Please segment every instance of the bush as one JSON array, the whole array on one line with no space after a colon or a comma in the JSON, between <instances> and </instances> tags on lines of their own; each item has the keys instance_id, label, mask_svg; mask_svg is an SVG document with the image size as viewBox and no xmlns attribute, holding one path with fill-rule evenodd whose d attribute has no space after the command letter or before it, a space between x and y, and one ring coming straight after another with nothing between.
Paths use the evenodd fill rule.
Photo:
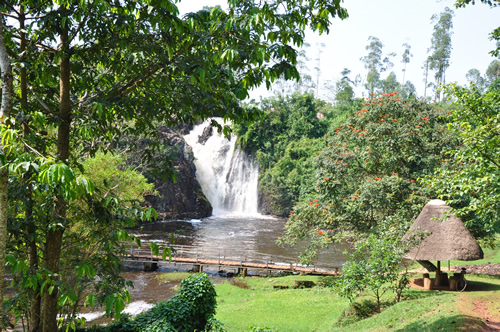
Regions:
<instances>
[{"instance_id":1,"label":"bush","mask_svg":"<svg viewBox=\"0 0 500 332\"><path fill-rule=\"evenodd\" d=\"M348 260L343 266L341 279L335 284L334 288L339 295L348 298L351 302L362 292L367 291L374 296L379 313L380 311L382 295L390 289L394 292L396 301L400 300L402 292L408 286L408 279L406 273L399 273L401 263L406 252L406 246L399 241L383 238L379 238L375 235L371 235L366 239L356 243L356 250L350 254L346 253Z\"/></svg>"},{"instance_id":2,"label":"bush","mask_svg":"<svg viewBox=\"0 0 500 332\"><path fill-rule=\"evenodd\" d=\"M324 276L322 277L321 277L317 284L320 287L326 288L330 288L334 287L334 285L338 280L341 277L339 276Z\"/></svg>"},{"instance_id":3,"label":"bush","mask_svg":"<svg viewBox=\"0 0 500 332\"><path fill-rule=\"evenodd\" d=\"M223 325L214 318L216 305L216 293L214 288L207 275L203 273L192 275L181 282L180 288L176 295L169 301L156 304L153 308L139 315L135 319L131 319L129 315L124 315L119 321L107 327L94 327L86 329L86 331L98 332L158 332L181 331L224 331Z\"/></svg>"},{"instance_id":4,"label":"bush","mask_svg":"<svg viewBox=\"0 0 500 332\"><path fill-rule=\"evenodd\" d=\"M366 300L360 303L356 302L351 303L349 307L339 318L337 322L337 326L343 327L352 324L356 322L370 317L376 313L376 304L372 301Z\"/></svg>"}]
</instances>

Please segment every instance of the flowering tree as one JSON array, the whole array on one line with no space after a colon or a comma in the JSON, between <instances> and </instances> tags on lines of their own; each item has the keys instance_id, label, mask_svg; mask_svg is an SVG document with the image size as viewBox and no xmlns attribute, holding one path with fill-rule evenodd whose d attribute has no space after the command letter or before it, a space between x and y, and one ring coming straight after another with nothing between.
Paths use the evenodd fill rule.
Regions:
<instances>
[{"instance_id":1,"label":"flowering tree","mask_svg":"<svg viewBox=\"0 0 500 332\"><path fill-rule=\"evenodd\" d=\"M357 239L363 234L376 232L390 238L400 238L428 200L433 197L433 187L420 184L419 179L433 172L434 168L447 160L446 151L458 146L458 139L448 130L442 117L447 112L433 105L414 99L403 101L395 94L386 94L365 100L361 109L348 119L346 123L332 130L331 135L325 138L325 148L317 154L317 197L309 202L300 202L290 214L284 237L280 238L281 243L295 244L299 240L309 240L309 246L300 258L307 262L313 258L318 247L331 245L333 242Z\"/></svg>"}]
</instances>

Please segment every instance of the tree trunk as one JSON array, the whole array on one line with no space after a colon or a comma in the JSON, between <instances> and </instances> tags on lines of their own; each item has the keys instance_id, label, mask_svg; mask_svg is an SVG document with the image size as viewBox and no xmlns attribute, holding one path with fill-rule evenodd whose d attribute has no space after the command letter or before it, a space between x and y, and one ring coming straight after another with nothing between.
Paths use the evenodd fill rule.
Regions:
<instances>
[{"instance_id":1,"label":"tree trunk","mask_svg":"<svg viewBox=\"0 0 500 332\"><path fill-rule=\"evenodd\" d=\"M57 146L58 159L64 162L68 162L69 157L71 112L70 87L70 56L68 51L69 47L68 42L69 40L67 27L62 27L61 32L61 48L60 73L59 120ZM62 246L67 207L67 203L61 194L57 194L53 214L53 222L55 226L50 228L47 235L45 257L45 265L53 274L52 279L55 283L59 280L60 258ZM56 285L51 293L44 291L42 306L43 327L42 332L52 332L57 331L57 317L58 309L57 305L58 289Z\"/></svg>"},{"instance_id":2,"label":"tree trunk","mask_svg":"<svg viewBox=\"0 0 500 332\"><path fill-rule=\"evenodd\" d=\"M0 170L0 330L3 329L3 305L4 289L5 267L5 262L6 248L8 236L7 232L8 210L8 177L9 175L7 166L2 162L3 166ZM0 112L0 125L2 126L7 122L11 112L13 99L13 81L12 70L8 55L3 33L4 26L2 20L0 20L0 65L2 86L2 90ZM6 158L4 154L4 147L0 141L0 153Z\"/></svg>"},{"instance_id":3,"label":"tree trunk","mask_svg":"<svg viewBox=\"0 0 500 332\"><path fill-rule=\"evenodd\" d=\"M33 275L37 273L39 266L38 250L36 243L36 230L33 218L33 199L31 179L32 174L29 172L24 176L25 185L27 189L25 218L26 228L26 239L28 250L28 255L30 270L30 274ZM41 304L40 289L37 288L32 291L31 298L28 327L30 332L36 332L40 330ZM26 66L19 67L20 77L21 107L24 112L28 114L27 107L28 103L27 84L27 73ZM21 62L24 62L26 58L26 50L25 15L24 6L21 4L19 17L20 31L20 45L19 49L21 56ZM22 124L23 136L27 136L30 132L29 124L29 120L25 119ZM30 152L26 146L25 152Z\"/></svg>"},{"instance_id":4,"label":"tree trunk","mask_svg":"<svg viewBox=\"0 0 500 332\"><path fill-rule=\"evenodd\" d=\"M428 74L429 64L429 60L427 59L425 63L424 72L424 100L426 97L426 93L428 81Z\"/></svg>"}]
</instances>

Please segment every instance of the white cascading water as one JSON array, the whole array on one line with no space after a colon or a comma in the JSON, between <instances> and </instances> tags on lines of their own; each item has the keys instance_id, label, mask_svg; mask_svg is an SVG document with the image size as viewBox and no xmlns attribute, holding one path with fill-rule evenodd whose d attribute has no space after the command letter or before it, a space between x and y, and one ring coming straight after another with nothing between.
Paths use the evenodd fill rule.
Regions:
<instances>
[{"instance_id":1,"label":"white cascading water","mask_svg":"<svg viewBox=\"0 0 500 332\"><path fill-rule=\"evenodd\" d=\"M232 136L228 140L214 128L212 136L203 144L199 144L199 138L203 133L205 128L211 124L209 119L202 124L195 126L191 132L183 138L191 146L195 158L196 176L205 195L213 207L213 216L227 215L254 216L258 215L258 179L259 169L258 164L239 149L235 147L236 137ZM222 119L214 119L222 124Z\"/></svg>"}]
</instances>

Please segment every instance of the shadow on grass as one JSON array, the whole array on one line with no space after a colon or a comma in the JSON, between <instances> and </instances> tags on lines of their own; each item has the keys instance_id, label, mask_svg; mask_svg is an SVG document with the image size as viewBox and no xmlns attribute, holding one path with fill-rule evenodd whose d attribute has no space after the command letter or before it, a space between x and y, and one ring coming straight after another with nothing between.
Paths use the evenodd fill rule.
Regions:
<instances>
[{"instance_id":1,"label":"shadow on grass","mask_svg":"<svg viewBox=\"0 0 500 332\"><path fill-rule=\"evenodd\" d=\"M396 331L462 331L481 331L484 327L484 323L480 318L463 315L453 315L455 316L446 317L434 322L430 323L423 321L419 321L412 323L405 327Z\"/></svg>"},{"instance_id":2,"label":"shadow on grass","mask_svg":"<svg viewBox=\"0 0 500 332\"><path fill-rule=\"evenodd\" d=\"M430 291L418 290L410 288L411 289L408 289L404 292L402 297L402 301L409 300L413 300L426 298L430 297L446 295L447 294L446 292L438 291Z\"/></svg>"},{"instance_id":3,"label":"shadow on grass","mask_svg":"<svg viewBox=\"0 0 500 332\"><path fill-rule=\"evenodd\" d=\"M488 291L493 291L500 290L500 284L496 284L485 282L486 281L467 280L467 286L464 292Z\"/></svg>"}]
</instances>

